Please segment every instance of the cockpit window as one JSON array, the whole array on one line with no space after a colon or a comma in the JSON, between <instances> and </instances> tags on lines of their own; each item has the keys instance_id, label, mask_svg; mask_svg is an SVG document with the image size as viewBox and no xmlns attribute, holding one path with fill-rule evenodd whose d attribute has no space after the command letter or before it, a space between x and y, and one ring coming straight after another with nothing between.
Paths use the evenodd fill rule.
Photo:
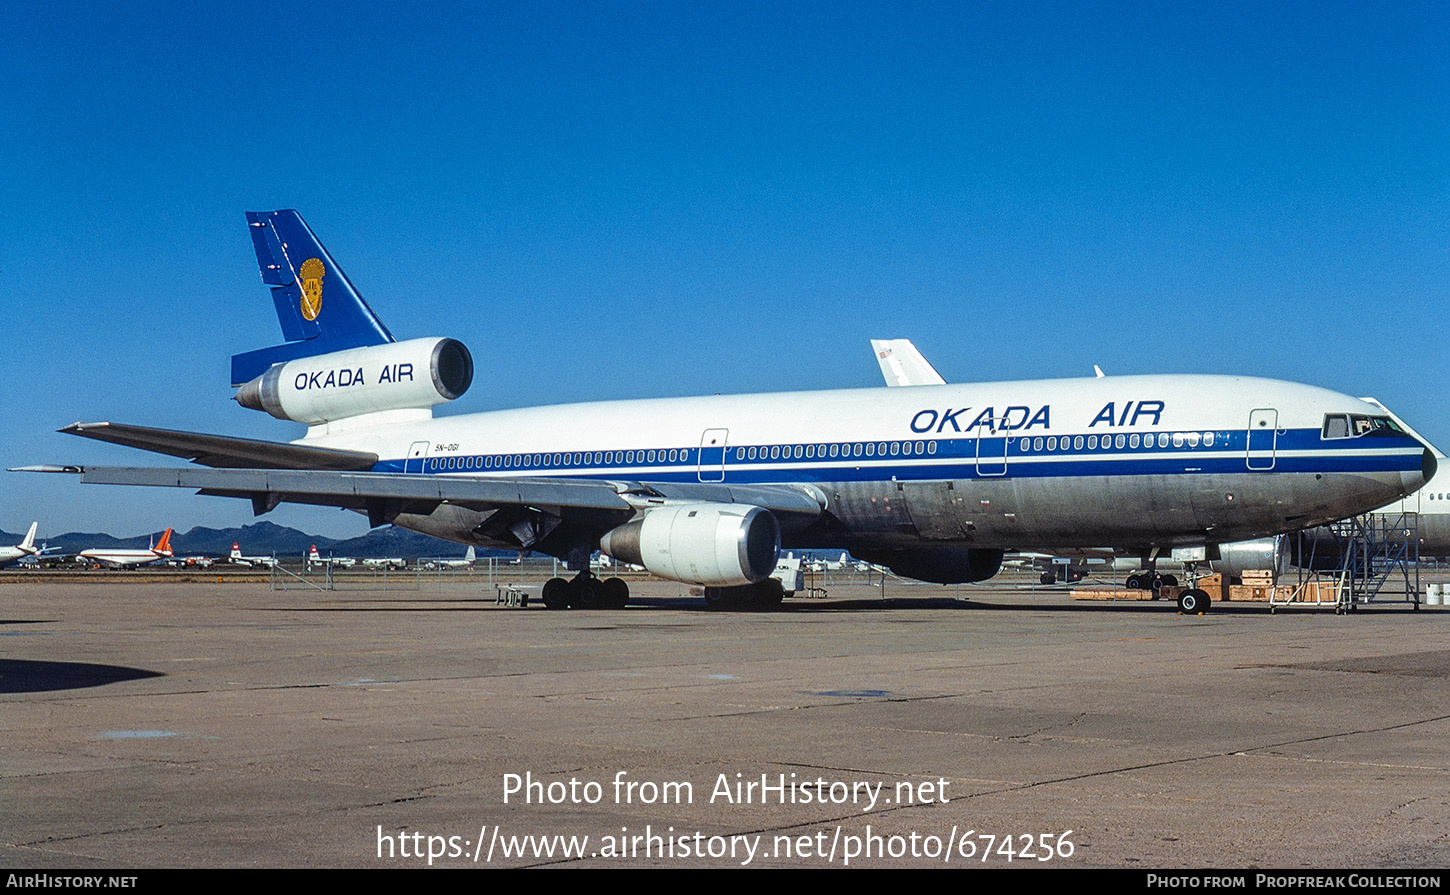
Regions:
<instances>
[{"instance_id":1,"label":"cockpit window","mask_svg":"<svg viewBox=\"0 0 1450 895\"><path fill-rule=\"evenodd\" d=\"M1389 435L1402 435L1405 431L1387 416L1374 416L1358 414L1326 414L1321 435L1323 439L1335 439L1366 436Z\"/></svg>"},{"instance_id":2,"label":"cockpit window","mask_svg":"<svg viewBox=\"0 0 1450 895\"><path fill-rule=\"evenodd\" d=\"M1403 429L1391 419L1385 416L1366 416L1352 415L1351 420L1356 435L1401 435L1405 434Z\"/></svg>"}]
</instances>

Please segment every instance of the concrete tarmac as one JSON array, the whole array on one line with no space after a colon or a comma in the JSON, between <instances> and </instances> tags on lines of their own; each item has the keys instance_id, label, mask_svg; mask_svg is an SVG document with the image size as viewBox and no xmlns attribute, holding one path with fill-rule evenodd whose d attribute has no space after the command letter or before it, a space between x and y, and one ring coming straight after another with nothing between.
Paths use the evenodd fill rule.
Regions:
<instances>
[{"instance_id":1,"label":"concrete tarmac","mask_svg":"<svg viewBox=\"0 0 1450 895\"><path fill-rule=\"evenodd\" d=\"M958 866L1180 868L1450 868L1450 611L1374 607L1347 615L1220 604L1206 617L1182 617L1166 604L1071 603L1064 592L1002 586L869 588L846 585L773 614L711 613L674 583L637 583L626 611L563 611L497 606L476 577L408 591L349 586L324 592L138 574L79 580L0 579L1 859L8 868L544 866Z\"/></svg>"}]
</instances>

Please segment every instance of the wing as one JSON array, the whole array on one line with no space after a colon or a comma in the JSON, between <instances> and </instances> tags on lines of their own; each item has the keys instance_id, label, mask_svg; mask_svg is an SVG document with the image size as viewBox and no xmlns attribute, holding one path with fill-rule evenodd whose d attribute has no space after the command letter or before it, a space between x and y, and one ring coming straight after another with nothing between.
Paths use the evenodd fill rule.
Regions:
<instances>
[{"instance_id":1,"label":"wing","mask_svg":"<svg viewBox=\"0 0 1450 895\"><path fill-rule=\"evenodd\" d=\"M484 510L504 506L542 506L632 513L653 503L697 501L746 504L763 507L781 515L815 518L822 510L819 500L808 491L789 486L743 486L706 483L656 483L553 479L491 479L462 476L329 471L323 470L236 469L72 466L34 470L78 473L84 483L192 488L211 495L262 498L273 506L281 502L307 503L366 510L376 502L394 501L423 507L449 504Z\"/></svg>"},{"instance_id":2,"label":"wing","mask_svg":"<svg viewBox=\"0 0 1450 895\"><path fill-rule=\"evenodd\" d=\"M762 508L775 514L783 530L800 530L815 522L825 509L825 497L806 485L741 485L555 478L492 478L467 475L371 472L378 458L374 454L107 423L77 423L60 431L187 458L206 467L169 468L92 466L28 467L28 471L79 473L84 483L188 488L209 495L250 499L258 516L284 503L336 506L366 514L372 527L392 523L449 540L561 554L582 543L595 544L601 535L660 505L690 503L735 504Z\"/></svg>"},{"instance_id":3,"label":"wing","mask_svg":"<svg viewBox=\"0 0 1450 895\"><path fill-rule=\"evenodd\" d=\"M763 508L777 515L783 529L798 530L812 524L822 513L824 498L807 488L782 485L741 486L706 483L661 483L550 479L492 479L462 476L307 470L70 466L62 467L30 467L27 471L78 473L84 483L189 488L206 495L249 498L259 516L284 502L348 508L366 514L372 526L392 523L450 540L559 554L581 537L592 544L604 533L655 507L683 503L737 504Z\"/></svg>"}]
</instances>

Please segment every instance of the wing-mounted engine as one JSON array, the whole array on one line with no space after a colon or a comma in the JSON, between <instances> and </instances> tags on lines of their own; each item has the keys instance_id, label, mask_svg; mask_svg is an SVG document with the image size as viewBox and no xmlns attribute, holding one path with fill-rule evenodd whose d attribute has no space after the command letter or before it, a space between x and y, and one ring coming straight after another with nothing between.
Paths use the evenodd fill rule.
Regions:
<instances>
[{"instance_id":1,"label":"wing-mounted engine","mask_svg":"<svg viewBox=\"0 0 1450 895\"><path fill-rule=\"evenodd\" d=\"M659 576L690 583L716 587L743 585L762 581L773 573L779 556L780 530L774 514L760 507L734 504L693 503L666 505L649 510L645 515L609 531L600 540L601 551L615 559L640 566Z\"/></svg>"},{"instance_id":2,"label":"wing-mounted engine","mask_svg":"<svg viewBox=\"0 0 1450 895\"><path fill-rule=\"evenodd\" d=\"M1272 571L1276 576L1285 573L1288 557L1285 548L1285 536L1281 535L1246 541L1222 544L1210 548L1208 565L1214 572L1239 577L1246 571Z\"/></svg>"},{"instance_id":3,"label":"wing-mounted engine","mask_svg":"<svg viewBox=\"0 0 1450 895\"><path fill-rule=\"evenodd\" d=\"M430 411L433 406L456 399L466 392L473 378L473 361L467 348L455 339L426 338L344 350L274 364L262 374L241 386L234 398L244 407L264 411L280 419L315 424L380 412L412 409Z\"/></svg>"}]
</instances>

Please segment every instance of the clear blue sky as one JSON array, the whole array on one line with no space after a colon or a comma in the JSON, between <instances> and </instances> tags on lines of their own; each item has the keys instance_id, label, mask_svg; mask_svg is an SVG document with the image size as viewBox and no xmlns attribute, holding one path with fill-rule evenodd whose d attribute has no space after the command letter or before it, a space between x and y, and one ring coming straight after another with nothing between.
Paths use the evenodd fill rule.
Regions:
<instances>
[{"instance_id":1,"label":"clear blue sky","mask_svg":"<svg viewBox=\"0 0 1450 895\"><path fill-rule=\"evenodd\" d=\"M9 2L0 7L0 287L5 315L0 466L53 462L153 463L149 455L53 433L71 420L109 420L286 440L302 430L230 402L228 356L280 341L245 228L242 211L297 207L397 337L457 336L479 364L473 390L444 413L589 399L880 385L868 338L911 337L951 382L1088 375L1096 362L1111 373L1226 372L1285 378L1379 397L1440 446L1450 446L1445 313L1450 258L1450 15L1436 3L616 3L282 4ZM81 486L71 478L2 474L0 528L118 533L251 522L250 504L183 493ZM282 509L271 518L336 536L361 534L365 521L337 511Z\"/></svg>"}]
</instances>

